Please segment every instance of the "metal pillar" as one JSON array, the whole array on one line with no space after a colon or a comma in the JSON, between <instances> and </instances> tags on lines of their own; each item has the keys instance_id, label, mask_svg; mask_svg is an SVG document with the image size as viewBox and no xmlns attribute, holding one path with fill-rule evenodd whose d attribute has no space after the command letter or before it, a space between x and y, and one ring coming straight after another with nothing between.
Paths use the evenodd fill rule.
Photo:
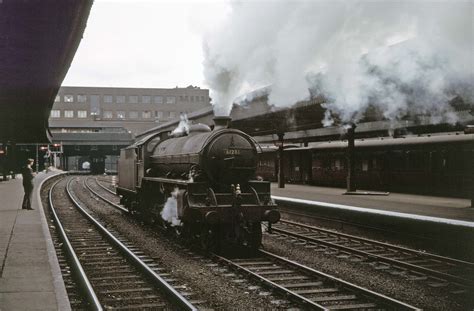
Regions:
<instances>
[{"instance_id":1,"label":"metal pillar","mask_svg":"<svg viewBox=\"0 0 474 311\"><path fill-rule=\"evenodd\" d=\"M16 155L16 142L11 142L11 149L9 153L9 169L11 173L11 178L14 179L15 179L17 170L16 164L17 166Z\"/></svg>"},{"instance_id":2,"label":"metal pillar","mask_svg":"<svg viewBox=\"0 0 474 311\"><path fill-rule=\"evenodd\" d=\"M284 133L278 133L278 141L279 145L278 152L278 169L279 167L278 174L278 187L280 188L284 188L285 186L284 164L284 156L283 141Z\"/></svg>"},{"instance_id":3,"label":"metal pillar","mask_svg":"<svg viewBox=\"0 0 474 311\"><path fill-rule=\"evenodd\" d=\"M355 131L356 125L352 124L350 128L348 129L347 134L348 145L347 156L347 178L346 180L347 192L356 192L355 171Z\"/></svg>"},{"instance_id":4,"label":"metal pillar","mask_svg":"<svg viewBox=\"0 0 474 311\"><path fill-rule=\"evenodd\" d=\"M2 164L3 164L2 170L3 178L4 181L8 180L7 175L8 177L8 156L7 143L5 142L2 143L2 148L4 152L4 159Z\"/></svg>"},{"instance_id":5,"label":"metal pillar","mask_svg":"<svg viewBox=\"0 0 474 311\"><path fill-rule=\"evenodd\" d=\"M39 147L37 143L36 145L36 162L35 160L36 173L38 173L39 169Z\"/></svg>"}]
</instances>

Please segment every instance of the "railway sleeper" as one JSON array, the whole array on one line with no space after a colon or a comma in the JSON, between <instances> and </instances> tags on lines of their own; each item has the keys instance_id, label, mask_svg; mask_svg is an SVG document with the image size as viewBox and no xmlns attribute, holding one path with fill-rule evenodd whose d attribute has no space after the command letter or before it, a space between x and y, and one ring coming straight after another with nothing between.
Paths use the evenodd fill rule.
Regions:
<instances>
[{"instance_id":1,"label":"railway sleeper","mask_svg":"<svg viewBox=\"0 0 474 311\"><path fill-rule=\"evenodd\" d=\"M315 302L320 302L337 301L352 300L356 300L357 298L357 296L353 295L342 295L338 296L327 296L314 298L310 299Z\"/></svg>"},{"instance_id":2,"label":"railway sleeper","mask_svg":"<svg viewBox=\"0 0 474 311\"><path fill-rule=\"evenodd\" d=\"M294 290L295 293L300 294L312 294L329 293L334 293L339 292L339 289L337 288L317 288L315 289L308 289Z\"/></svg>"},{"instance_id":3,"label":"railway sleeper","mask_svg":"<svg viewBox=\"0 0 474 311\"><path fill-rule=\"evenodd\" d=\"M273 271L264 271L260 272L258 271L254 272L257 273L259 275L266 276L264 275L269 275L286 274L292 274L296 272L293 270L275 270Z\"/></svg>"},{"instance_id":4,"label":"railway sleeper","mask_svg":"<svg viewBox=\"0 0 474 311\"><path fill-rule=\"evenodd\" d=\"M334 305L328 306L328 309L333 310L342 310L357 309L361 309L376 308L377 306L377 304L371 303L358 303L360 304L341 305Z\"/></svg>"},{"instance_id":5,"label":"railway sleeper","mask_svg":"<svg viewBox=\"0 0 474 311\"><path fill-rule=\"evenodd\" d=\"M317 282L313 282L299 283L292 283L280 284L280 286L287 288L298 288L313 287L320 286L324 283L320 281Z\"/></svg>"}]
</instances>

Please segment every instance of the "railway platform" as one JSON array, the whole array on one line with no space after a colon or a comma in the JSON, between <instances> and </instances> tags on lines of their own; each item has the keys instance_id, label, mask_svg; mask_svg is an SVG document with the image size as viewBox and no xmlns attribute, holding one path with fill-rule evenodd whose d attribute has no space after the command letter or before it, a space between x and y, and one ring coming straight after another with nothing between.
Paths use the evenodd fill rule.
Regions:
<instances>
[{"instance_id":1,"label":"railway platform","mask_svg":"<svg viewBox=\"0 0 474 311\"><path fill-rule=\"evenodd\" d=\"M23 191L21 175L17 175L15 179L0 182L0 310L71 310L63 280L41 201L39 191L41 183L48 177L60 172L50 172L48 173L39 173L34 180L35 186L32 201L33 210L21 210Z\"/></svg>"},{"instance_id":2,"label":"railway platform","mask_svg":"<svg viewBox=\"0 0 474 311\"><path fill-rule=\"evenodd\" d=\"M347 191L341 188L319 187L306 185L286 184L284 188L278 188L278 183L272 183L272 193L274 196L328 203L338 205L342 208L347 207L359 207L367 210L367 212L376 211L380 213L399 213L409 217L424 217L429 220L431 217L443 219L459 221L474 222L474 208L470 208L471 203L469 199L430 196L396 193L391 193L388 195L364 195L362 189L358 195L343 195Z\"/></svg>"}]
</instances>

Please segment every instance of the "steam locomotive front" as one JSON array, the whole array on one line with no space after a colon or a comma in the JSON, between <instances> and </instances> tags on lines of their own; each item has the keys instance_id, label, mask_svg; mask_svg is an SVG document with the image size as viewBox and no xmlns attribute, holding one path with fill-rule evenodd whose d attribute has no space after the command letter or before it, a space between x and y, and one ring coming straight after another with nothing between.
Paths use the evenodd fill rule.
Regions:
<instances>
[{"instance_id":1,"label":"steam locomotive front","mask_svg":"<svg viewBox=\"0 0 474 311\"><path fill-rule=\"evenodd\" d=\"M257 151L254 143L250 137L239 131L227 129L216 133L216 135L211 138L204 151L201 165L206 172L211 182L216 185L244 184L255 176L257 161Z\"/></svg>"}]
</instances>

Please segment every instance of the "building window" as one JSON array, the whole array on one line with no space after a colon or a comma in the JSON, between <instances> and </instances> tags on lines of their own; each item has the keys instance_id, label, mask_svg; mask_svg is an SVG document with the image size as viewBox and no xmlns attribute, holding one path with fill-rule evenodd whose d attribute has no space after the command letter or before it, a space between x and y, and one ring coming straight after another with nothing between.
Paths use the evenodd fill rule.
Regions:
<instances>
[{"instance_id":1,"label":"building window","mask_svg":"<svg viewBox=\"0 0 474 311\"><path fill-rule=\"evenodd\" d=\"M184 97L184 101L188 101L188 96L186 94Z\"/></svg>"},{"instance_id":2,"label":"building window","mask_svg":"<svg viewBox=\"0 0 474 311\"><path fill-rule=\"evenodd\" d=\"M58 94L55 98L54 102L60 102L60 97Z\"/></svg>"},{"instance_id":3,"label":"building window","mask_svg":"<svg viewBox=\"0 0 474 311\"><path fill-rule=\"evenodd\" d=\"M174 117L175 119L175 112L171 111L173 112L169 112L169 118L173 119Z\"/></svg>"},{"instance_id":4,"label":"building window","mask_svg":"<svg viewBox=\"0 0 474 311\"><path fill-rule=\"evenodd\" d=\"M77 95L77 101L80 103L85 103L87 100L87 96L85 95Z\"/></svg>"},{"instance_id":5,"label":"building window","mask_svg":"<svg viewBox=\"0 0 474 311\"><path fill-rule=\"evenodd\" d=\"M120 119L125 119L125 111L117 111L117 118Z\"/></svg>"},{"instance_id":6,"label":"building window","mask_svg":"<svg viewBox=\"0 0 474 311\"><path fill-rule=\"evenodd\" d=\"M193 102L194 102L194 96L190 96L190 101Z\"/></svg>"},{"instance_id":7,"label":"building window","mask_svg":"<svg viewBox=\"0 0 474 311\"><path fill-rule=\"evenodd\" d=\"M145 95L146 96L142 96L142 103L147 104L151 103L151 96Z\"/></svg>"},{"instance_id":8,"label":"building window","mask_svg":"<svg viewBox=\"0 0 474 311\"><path fill-rule=\"evenodd\" d=\"M112 95L104 95L104 103L112 103L113 99Z\"/></svg>"},{"instance_id":9,"label":"building window","mask_svg":"<svg viewBox=\"0 0 474 311\"><path fill-rule=\"evenodd\" d=\"M73 95L65 95L64 98L64 102L69 103L70 103L74 102L74 98Z\"/></svg>"},{"instance_id":10,"label":"building window","mask_svg":"<svg viewBox=\"0 0 474 311\"><path fill-rule=\"evenodd\" d=\"M143 111L142 114L142 118L147 119L151 118L151 112L149 111Z\"/></svg>"},{"instance_id":11,"label":"building window","mask_svg":"<svg viewBox=\"0 0 474 311\"><path fill-rule=\"evenodd\" d=\"M77 113L78 118L87 118L87 111L85 110L79 110Z\"/></svg>"},{"instance_id":12,"label":"building window","mask_svg":"<svg viewBox=\"0 0 474 311\"><path fill-rule=\"evenodd\" d=\"M168 96L166 99L166 104L174 104L175 102L175 97L173 96Z\"/></svg>"},{"instance_id":13,"label":"building window","mask_svg":"<svg viewBox=\"0 0 474 311\"><path fill-rule=\"evenodd\" d=\"M138 117L138 112L136 111L130 111L129 114L129 118L132 119L137 119Z\"/></svg>"},{"instance_id":14,"label":"building window","mask_svg":"<svg viewBox=\"0 0 474 311\"><path fill-rule=\"evenodd\" d=\"M163 112L162 111L158 111L156 115L158 119L162 119L163 117Z\"/></svg>"},{"instance_id":15,"label":"building window","mask_svg":"<svg viewBox=\"0 0 474 311\"><path fill-rule=\"evenodd\" d=\"M204 101L204 96L201 96L200 98L203 103Z\"/></svg>"},{"instance_id":16,"label":"building window","mask_svg":"<svg viewBox=\"0 0 474 311\"><path fill-rule=\"evenodd\" d=\"M133 104L137 104L138 102L138 96L129 96L129 103Z\"/></svg>"},{"instance_id":17,"label":"building window","mask_svg":"<svg viewBox=\"0 0 474 311\"><path fill-rule=\"evenodd\" d=\"M111 119L113 116L112 111L104 111L103 113L103 117L106 119Z\"/></svg>"},{"instance_id":18,"label":"building window","mask_svg":"<svg viewBox=\"0 0 474 311\"><path fill-rule=\"evenodd\" d=\"M154 96L154 103L158 104L162 104L163 102L163 97L161 96Z\"/></svg>"},{"instance_id":19,"label":"building window","mask_svg":"<svg viewBox=\"0 0 474 311\"><path fill-rule=\"evenodd\" d=\"M51 110L50 117L53 118L60 118L60 110Z\"/></svg>"},{"instance_id":20,"label":"building window","mask_svg":"<svg viewBox=\"0 0 474 311\"><path fill-rule=\"evenodd\" d=\"M120 96L116 96L116 100L117 104L124 104L125 102L125 96L121 95Z\"/></svg>"},{"instance_id":21,"label":"building window","mask_svg":"<svg viewBox=\"0 0 474 311\"><path fill-rule=\"evenodd\" d=\"M73 118L74 116L74 111L72 110L65 110L64 113L64 117L67 118Z\"/></svg>"}]
</instances>

